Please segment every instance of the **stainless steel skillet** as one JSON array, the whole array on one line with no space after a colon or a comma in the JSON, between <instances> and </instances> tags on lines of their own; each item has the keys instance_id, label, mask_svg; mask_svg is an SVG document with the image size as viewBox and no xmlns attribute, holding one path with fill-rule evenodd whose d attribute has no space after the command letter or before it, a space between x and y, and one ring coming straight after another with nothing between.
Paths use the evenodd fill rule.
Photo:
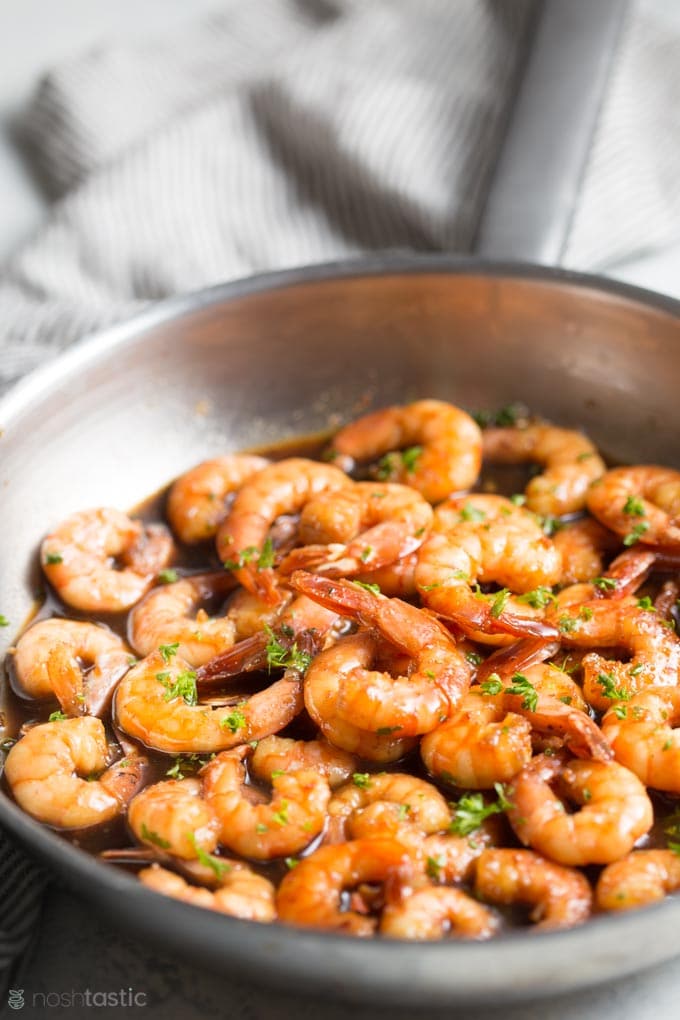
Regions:
<instances>
[{"instance_id":1,"label":"stainless steel skillet","mask_svg":"<svg viewBox=\"0 0 680 1020\"><path fill-rule=\"evenodd\" d=\"M593 278L523 266L451 258L406 256L290 271L230 284L164 303L139 318L87 341L18 386L0 405L0 608L16 627L27 616L38 581L34 555L40 535L70 511L99 504L132 506L192 463L213 454L320 429L369 407L424 396L444 397L469 408L496 407L517 399L557 422L585 428L607 453L618 459L680 466L680 304L655 295ZM230 970L267 982L369 1002L407 1004L505 1001L577 989L662 961L680 952L680 900L621 917L603 917L573 931L542 935L518 934L485 944L408 944L364 941L231 920L154 895L112 867L101 865L37 824L0 795L0 824L111 918L153 941L224 973ZM1 634L0 654L13 634Z\"/></svg>"}]
</instances>

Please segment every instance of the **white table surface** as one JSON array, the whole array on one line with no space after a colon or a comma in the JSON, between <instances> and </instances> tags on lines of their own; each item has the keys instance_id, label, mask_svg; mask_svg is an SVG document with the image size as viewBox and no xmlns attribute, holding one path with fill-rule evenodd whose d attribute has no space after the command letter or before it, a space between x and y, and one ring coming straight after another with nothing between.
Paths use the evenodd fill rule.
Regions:
<instances>
[{"instance_id":1,"label":"white table surface","mask_svg":"<svg viewBox=\"0 0 680 1020\"><path fill-rule=\"evenodd\" d=\"M22 978L26 1004L21 1016L77 1017L93 1014L73 1007L32 1008L33 993L96 990L112 991L125 986L147 994L144 1008L124 1010L95 1009L96 1016L139 1016L147 1020L194 1020L224 1017L252 1020L317 1020L366 1020L388 1015L382 1011L310 1001L256 989L251 985L197 971L110 929L106 921L70 893L55 888L49 894L43 926ZM39 226L46 212L46 204L17 152L12 137L12 124L44 69L104 39L126 39L175 25L215 6L213 0L0 0L0 261ZM476 1011L466 1007L437 1012L422 1006L429 1020L460 1015L473 1020L491 1020L502 1015L505 1020L597 1020L611 1013L621 1020L675 1020L680 1014L680 960L671 964L577 995L523 1005ZM606 270L611 276L680 297L680 243L664 251L650 253ZM666 9L673 20L680 16L678 0L644 0ZM417 1014L390 1009L390 1020L404 1020ZM18 1015L2 1003L0 1016Z\"/></svg>"}]
</instances>

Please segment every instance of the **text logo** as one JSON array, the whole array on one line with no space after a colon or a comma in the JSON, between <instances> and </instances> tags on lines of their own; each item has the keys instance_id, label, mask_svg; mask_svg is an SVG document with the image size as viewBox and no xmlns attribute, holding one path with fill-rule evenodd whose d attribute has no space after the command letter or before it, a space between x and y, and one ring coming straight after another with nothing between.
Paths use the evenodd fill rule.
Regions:
<instances>
[{"instance_id":1,"label":"text logo","mask_svg":"<svg viewBox=\"0 0 680 1020\"><path fill-rule=\"evenodd\" d=\"M24 989L10 989L8 992L8 1004L10 1008L17 1010L23 1008L25 1004L24 995Z\"/></svg>"}]
</instances>

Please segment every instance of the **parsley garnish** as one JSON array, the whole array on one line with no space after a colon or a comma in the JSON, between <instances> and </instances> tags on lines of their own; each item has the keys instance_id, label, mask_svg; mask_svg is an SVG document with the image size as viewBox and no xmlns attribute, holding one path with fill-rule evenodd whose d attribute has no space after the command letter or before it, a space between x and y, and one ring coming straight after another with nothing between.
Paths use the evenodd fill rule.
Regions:
<instances>
[{"instance_id":1,"label":"parsley garnish","mask_svg":"<svg viewBox=\"0 0 680 1020\"><path fill-rule=\"evenodd\" d=\"M368 773L353 773L352 778L354 785L361 789L367 789L371 787L370 774Z\"/></svg>"},{"instance_id":2,"label":"parsley garnish","mask_svg":"<svg viewBox=\"0 0 680 1020\"><path fill-rule=\"evenodd\" d=\"M247 722L246 717L238 705L231 713L220 720L220 727L224 729L229 729L231 733L235 733L239 730L244 728Z\"/></svg>"},{"instance_id":3,"label":"parsley garnish","mask_svg":"<svg viewBox=\"0 0 680 1020\"><path fill-rule=\"evenodd\" d=\"M426 860L426 873L432 880L436 882L440 880L441 872L446 863L444 855L436 857L428 856Z\"/></svg>"},{"instance_id":4,"label":"parsley garnish","mask_svg":"<svg viewBox=\"0 0 680 1020\"><path fill-rule=\"evenodd\" d=\"M0 627L5 627L9 626L10 623L9 619L2 614L0 614Z\"/></svg>"},{"instance_id":5,"label":"parsley garnish","mask_svg":"<svg viewBox=\"0 0 680 1020\"><path fill-rule=\"evenodd\" d=\"M297 648L297 641L289 648L282 644L270 626L265 625L265 630L269 639L265 649L268 668L291 668L302 673L306 672L312 660L312 655Z\"/></svg>"},{"instance_id":6,"label":"parsley garnish","mask_svg":"<svg viewBox=\"0 0 680 1020\"><path fill-rule=\"evenodd\" d=\"M165 584L175 583L178 579L179 576L176 570L172 568L168 568L160 571L157 576L158 581Z\"/></svg>"},{"instance_id":7,"label":"parsley garnish","mask_svg":"<svg viewBox=\"0 0 680 1020\"><path fill-rule=\"evenodd\" d=\"M466 521L479 522L486 519L486 513L472 505L470 502L466 502L460 512L461 520Z\"/></svg>"},{"instance_id":8,"label":"parsley garnish","mask_svg":"<svg viewBox=\"0 0 680 1020\"><path fill-rule=\"evenodd\" d=\"M171 847L171 843L163 838L153 830L149 830L144 822L142 822L141 829L141 838L149 842L161 849L167 850Z\"/></svg>"},{"instance_id":9,"label":"parsley garnish","mask_svg":"<svg viewBox=\"0 0 680 1020\"><path fill-rule=\"evenodd\" d=\"M354 580L352 583L357 586L370 592L374 594L381 594L381 590L379 585L375 583L365 582Z\"/></svg>"},{"instance_id":10,"label":"parsley garnish","mask_svg":"<svg viewBox=\"0 0 680 1020\"><path fill-rule=\"evenodd\" d=\"M622 688L616 686L616 679L613 673L598 673L597 682L601 687L603 696L610 700L629 700L631 696L629 692Z\"/></svg>"},{"instance_id":11,"label":"parsley garnish","mask_svg":"<svg viewBox=\"0 0 680 1020\"><path fill-rule=\"evenodd\" d=\"M474 666L478 666L484 661L482 656L478 653L473 651L465 652L465 657L468 663Z\"/></svg>"},{"instance_id":12,"label":"parsley garnish","mask_svg":"<svg viewBox=\"0 0 680 1020\"><path fill-rule=\"evenodd\" d=\"M646 596L638 599L637 602L637 607L641 609L654 612L656 611L651 598L652 597Z\"/></svg>"},{"instance_id":13,"label":"parsley garnish","mask_svg":"<svg viewBox=\"0 0 680 1020\"><path fill-rule=\"evenodd\" d=\"M210 757L204 758L197 754L190 754L188 755L179 755L175 757L173 765L166 771L165 775L173 779L180 780L184 779L186 775L194 773L210 760Z\"/></svg>"},{"instance_id":14,"label":"parsley garnish","mask_svg":"<svg viewBox=\"0 0 680 1020\"><path fill-rule=\"evenodd\" d=\"M500 617L504 610L511 593L508 588L503 588L490 597L492 601L491 608L491 616L496 619Z\"/></svg>"},{"instance_id":15,"label":"parsley garnish","mask_svg":"<svg viewBox=\"0 0 680 1020\"><path fill-rule=\"evenodd\" d=\"M187 834L196 853L196 857L200 864L210 868L215 874L218 879L222 879L225 874L232 870L232 866L228 862L220 860L220 858L207 852L197 844L195 833L191 832Z\"/></svg>"},{"instance_id":16,"label":"parsley garnish","mask_svg":"<svg viewBox=\"0 0 680 1020\"><path fill-rule=\"evenodd\" d=\"M649 529L650 525L647 521L642 521L636 524L635 524L631 531L623 539L623 544L628 547L636 544Z\"/></svg>"},{"instance_id":17,"label":"parsley garnish","mask_svg":"<svg viewBox=\"0 0 680 1020\"><path fill-rule=\"evenodd\" d=\"M258 570L268 569L273 567L275 558L273 543L271 538L267 537L259 554L257 561L257 566Z\"/></svg>"},{"instance_id":18,"label":"parsley garnish","mask_svg":"<svg viewBox=\"0 0 680 1020\"><path fill-rule=\"evenodd\" d=\"M56 553L48 552L45 557L45 563L49 565L57 565L63 563L63 557L60 553Z\"/></svg>"},{"instance_id":19,"label":"parsley garnish","mask_svg":"<svg viewBox=\"0 0 680 1020\"><path fill-rule=\"evenodd\" d=\"M618 583L617 579L601 576L593 579L592 584L601 591L614 590L618 587Z\"/></svg>"},{"instance_id":20,"label":"parsley garnish","mask_svg":"<svg viewBox=\"0 0 680 1020\"><path fill-rule=\"evenodd\" d=\"M181 696L189 706L195 706L198 702L198 697L196 681L196 672L188 670L176 674L173 679L168 673L160 673L156 674L157 680L166 688L165 701L170 701Z\"/></svg>"},{"instance_id":21,"label":"parsley garnish","mask_svg":"<svg viewBox=\"0 0 680 1020\"><path fill-rule=\"evenodd\" d=\"M494 696L500 694L504 688L501 680L497 673L492 673L487 680L480 685L481 692Z\"/></svg>"},{"instance_id":22,"label":"parsley garnish","mask_svg":"<svg viewBox=\"0 0 680 1020\"><path fill-rule=\"evenodd\" d=\"M546 586L538 586L537 588L518 596L518 601L525 603L536 609L542 609L555 600L555 596L550 588Z\"/></svg>"},{"instance_id":23,"label":"parsley garnish","mask_svg":"<svg viewBox=\"0 0 680 1020\"><path fill-rule=\"evenodd\" d=\"M49 716L48 721L50 722L61 721L65 720L69 717L66 714L59 710L52 712Z\"/></svg>"},{"instance_id":24,"label":"parsley garnish","mask_svg":"<svg viewBox=\"0 0 680 1020\"><path fill-rule=\"evenodd\" d=\"M567 634L572 632L576 629L578 624L577 620L563 614L558 621L558 628L561 633Z\"/></svg>"},{"instance_id":25,"label":"parsley garnish","mask_svg":"<svg viewBox=\"0 0 680 1020\"><path fill-rule=\"evenodd\" d=\"M623 513L632 517L646 517L644 503L640 497L633 496L629 496L626 501L623 507Z\"/></svg>"},{"instance_id":26,"label":"parsley garnish","mask_svg":"<svg viewBox=\"0 0 680 1020\"><path fill-rule=\"evenodd\" d=\"M179 646L179 642L175 642L170 644L163 644L159 646L159 651L165 663L169 664L171 660L177 653Z\"/></svg>"},{"instance_id":27,"label":"parsley garnish","mask_svg":"<svg viewBox=\"0 0 680 1020\"><path fill-rule=\"evenodd\" d=\"M396 732L400 731L402 727L398 725L396 726L389 726L381 727L376 730L376 734L379 735L386 736Z\"/></svg>"},{"instance_id":28,"label":"parsley garnish","mask_svg":"<svg viewBox=\"0 0 680 1020\"><path fill-rule=\"evenodd\" d=\"M466 836L477 830L488 817L506 811L512 806L505 795L504 786L497 782L494 786L498 800L488 804L484 804L484 799L482 793L467 794L460 798L459 802L453 804L454 812L452 820L447 830L451 833L460 836Z\"/></svg>"},{"instance_id":29,"label":"parsley garnish","mask_svg":"<svg viewBox=\"0 0 680 1020\"><path fill-rule=\"evenodd\" d=\"M505 689L507 693L513 695L519 695L523 696L522 707L533 712L536 710L538 699L538 693L527 677L520 673L515 673L511 679L512 686Z\"/></svg>"},{"instance_id":30,"label":"parsley garnish","mask_svg":"<svg viewBox=\"0 0 680 1020\"><path fill-rule=\"evenodd\" d=\"M286 825L289 821L288 814L288 810L289 804L287 800L282 800L280 809L277 811L272 813L272 819L278 824L282 826Z\"/></svg>"},{"instance_id":31,"label":"parsley garnish","mask_svg":"<svg viewBox=\"0 0 680 1020\"><path fill-rule=\"evenodd\" d=\"M416 471L418 461L422 454L423 450L422 446L413 446L404 450L401 455L403 466L407 474L411 474Z\"/></svg>"}]
</instances>

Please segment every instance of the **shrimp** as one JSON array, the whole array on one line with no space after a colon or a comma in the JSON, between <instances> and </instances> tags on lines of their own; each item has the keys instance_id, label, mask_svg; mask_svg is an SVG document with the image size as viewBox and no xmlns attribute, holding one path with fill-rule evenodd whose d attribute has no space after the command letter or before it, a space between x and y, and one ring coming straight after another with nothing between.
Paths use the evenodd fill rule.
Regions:
<instances>
[{"instance_id":1,"label":"shrimp","mask_svg":"<svg viewBox=\"0 0 680 1020\"><path fill-rule=\"evenodd\" d=\"M531 919L541 931L572 927L584 922L592 912L592 890L585 876L573 868L558 865L529 850L519 849L494 849L485 849L477 860L475 879L475 895L481 899L496 904L526 904L532 907Z\"/></svg>"},{"instance_id":2,"label":"shrimp","mask_svg":"<svg viewBox=\"0 0 680 1020\"><path fill-rule=\"evenodd\" d=\"M608 471L597 485L593 486L588 495L588 508L591 514L622 538L626 544L639 543L661 546L668 550L676 551L680 549L680 472L665 467L643 466L616 468Z\"/></svg>"},{"instance_id":3,"label":"shrimp","mask_svg":"<svg viewBox=\"0 0 680 1020\"><path fill-rule=\"evenodd\" d=\"M301 567L335 577L350 576L389 566L414 552L421 544L430 527L433 515L432 507L417 491L404 485L381 483L360 482L338 492L325 492L307 502L300 515L299 538L304 546L290 553L279 567L285 573Z\"/></svg>"},{"instance_id":4,"label":"shrimp","mask_svg":"<svg viewBox=\"0 0 680 1020\"><path fill-rule=\"evenodd\" d=\"M268 879L254 872L243 863L220 858L217 866L221 871L220 885L215 891L191 885L180 876L156 864L139 872L139 879L147 888L197 906L243 919L262 922L271 922L276 918L274 886Z\"/></svg>"},{"instance_id":5,"label":"shrimp","mask_svg":"<svg viewBox=\"0 0 680 1020\"><path fill-rule=\"evenodd\" d=\"M379 478L408 485L420 492L430 503L436 504L453 492L471 488L478 477L481 464L482 438L479 428L471 417L459 408L442 401L428 399L401 406L393 406L370 413L346 425L334 437L331 443L331 453L336 455L336 462L349 469L355 461L371 461L385 454L378 468Z\"/></svg>"},{"instance_id":6,"label":"shrimp","mask_svg":"<svg viewBox=\"0 0 680 1020\"><path fill-rule=\"evenodd\" d=\"M604 558L606 554L615 552L619 544L611 532L591 517L568 522L553 535L553 544L560 554L562 562L562 571L559 583L563 586L590 581L602 575L604 570Z\"/></svg>"},{"instance_id":7,"label":"shrimp","mask_svg":"<svg viewBox=\"0 0 680 1020\"><path fill-rule=\"evenodd\" d=\"M279 771L290 771L296 769L313 769L326 779L332 789L344 783L356 771L357 763L355 756L331 745L324 740L303 741L273 736L269 736L258 742L250 760L250 772L261 780L270 781L273 773Z\"/></svg>"},{"instance_id":8,"label":"shrimp","mask_svg":"<svg viewBox=\"0 0 680 1020\"><path fill-rule=\"evenodd\" d=\"M5 763L5 774L15 799L26 812L46 824L63 829L81 829L111 821L120 815L143 781L147 761L137 754L109 765L109 753L104 726L100 719L86 716L35 725L10 750Z\"/></svg>"},{"instance_id":9,"label":"shrimp","mask_svg":"<svg viewBox=\"0 0 680 1020\"><path fill-rule=\"evenodd\" d=\"M589 599L581 602L579 592L575 605L566 605L564 597L570 590L566 589L559 597L553 612L562 634L562 643L568 647L625 649L630 655L629 662L606 658L597 651L590 651L582 658L584 694L588 703L598 710L608 709L613 697L626 698L648 686L676 686L680 677L680 639L654 612L653 607L645 608L633 599L626 596L618 601Z\"/></svg>"},{"instance_id":10,"label":"shrimp","mask_svg":"<svg viewBox=\"0 0 680 1020\"><path fill-rule=\"evenodd\" d=\"M527 719L507 709L500 698L489 698L478 688L471 688L452 717L422 738L420 748L421 756L429 772L440 780L463 788L492 789L497 782L506 783L532 758L531 725Z\"/></svg>"},{"instance_id":11,"label":"shrimp","mask_svg":"<svg viewBox=\"0 0 680 1020\"><path fill-rule=\"evenodd\" d=\"M214 537L220 524L228 512L228 499L245 483L270 463L267 459L256 455L233 454L218 457L198 464L177 479L172 486L168 495L166 513L173 531L183 543L195 544Z\"/></svg>"},{"instance_id":12,"label":"shrimp","mask_svg":"<svg viewBox=\"0 0 680 1020\"><path fill-rule=\"evenodd\" d=\"M345 639L318 657L312 665L316 679L326 671L326 684L335 691L334 712L340 719L361 729L379 732L388 729L402 736L416 736L432 729L448 715L452 707L466 691L470 681L470 667L447 630L431 615L404 602L367 591L349 582L334 581L297 570L289 581L295 589L364 625L377 628L385 640L412 659L409 673L398 677L367 669L379 648L376 639L360 644Z\"/></svg>"},{"instance_id":13,"label":"shrimp","mask_svg":"<svg viewBox=\"0 0 680 1020\"><path fill-rule=\"evenodd\" d=\"M151 748L170 754L217 752L278 732L291 722L303 707L302 685L298 674L291 671L270 686L231 707L213 707L197 703L196 675L178 655L167 661L160 652L154 652L132 668L119 684L114 699L114 710L118 724L126 733Z\"/></svg>"},{"instance_id":14,"label":"shrimp","mask_svg":"<svg viewBox=\"0 0 680 1020\"><path fill-rule=\"evenodd\" d=\"M680 889L680 859L674 851L666 849L635 850L626 857L607 866L601 873L596 886L595 895L597 905L601 910L620 911L639 908L661 900L667 895Z\"/></svg>"},{"instance_id":15,"label":"shrimp","mask_svg":"<svg viewBox=\"0 0 680 1020\"><path fill-rule=\"evenodd\" d=\"M130 653L121 639L105 627L86 622L52 618L37 622L22 635L13 651L11 661L22 695L41 700L56 696L64 712L76 716L84 714L101 716L108 709L114 688L130 666Z\"/></svg>"},{"instance_id":16,"label":"shrimp","mask_svg":"<svg viewBox=\"0 0 680 1020\"><path fill-rule=\"evenodd\" d=\"M373 570L363 570L354 576L353 580L366 584L377 586L384 595L406 599L410 599L417 595L418 591L415 581L415 569L417 562L417 553L413 553L387 566Z\"/></svg>"},{"instance_id":17,"label":"shrimp","mask_svg":"<svg viewBox=\"0 0 680 1020\"><path fill-rule=\"evenodd\" d=\"M304 849L323 830L327 807L331 794L327 779L312 769L298 769L272 775L273 795L269 803L254 803L247 795L245 788L246 773L243 759L248 749L241 748L237 751L220 754L202 770L204 797L221 822L220 839L223 844L242 856L258 860L294 855Z\"/></svg>"},{"instance_id":18,"label":"shrimp","mask_svg":"<svg viewBox=\"0 0 680 1020\"><path fill-rule=\"evenodd\" d=\"M485 940L498 933L500 922L496 914L459 889L433 886L428 886L416 890L403 898L401 902L395 904L389 903L383 910L380 925L380 934L392 938L422 940L438 940L450 935L463 939Z\"/></svg>"},{"instance_id":19,"label":"shrimp","mask_svg":"<svg viewBox=\"0 0 680 1020\"><path fill-rule=\"evenodd\" d=\"M139 655L144 656L163 645L178 644L178 654L193 667L202 665L232 646L241 636L231 615L210 617L201 606L233 583L231 577L225 573L187 577L172 583L153 588L133 609L128 618L128 639Z\"/></svg>"},{"instance_id":20,"label":"shrimp","mask_svg":"<svg viewBox=\"0 0 680 1020\"><path fill-rule=\"evenodd\" d=\"M404 825L423 834L431 834L446 828L451 821L451 812L444 798L432 784L405 773L394 772L381 774L358 774L355 779L334 794L328 806L329 824L335 842L344 842L348 835L352 838L360 838L375 833L373 806L387 804L394 805L393 820L400 825ZM395 834L393 825L388 820L389 835ZM384 834L383 817L378 832ZM368 826L362 825L366 815L370 820Z\"/></svg>"},{"instance_id":21,"label":"shrimp","mask_svg":"<svg viewBox=\"0 0 680 1020\"><path fill-rule=\"evenodd\" d=\"M299 512L309 500L324 491L339 491L354 484L345 474L336 467L301 458L291 458L268 465L240 489L229 512L217 531L217 549L220 560L231 565L235 575L243 586L272 604L280 601L271 560L266 544L271 526L279 515Z\"/></svg>"},{"instance_id":22,"label":"shrimp","mask_svg":"<svg viewBox=\"0 0 680 1020\"><path fill-rule=\"evenodd\" d=\"M415 579L425 604L439 615L452 620L468 635L482 641L488 640L486 635L502 631L521 635L532 634L547 638L556 636L556 630L542 622L543 612L532 608L528 599L521 604L509 596L511 591L526 594L538 588L548 588L559 580L562 570L561 558L550 539L544 535L534 516L503 497L487 495L473 495L465 498L452 498L435 511L434 531L419 550ZM472 589L479 583L494 582L504 587L497 596L486 596Z\"/></svg>"},{"instance_id":23,"label":"shrimp","mask_svg":"<svg viewBox=\"0 0 680 1020\"><path fill-rule=\"evenodd\" d=\"M487 847L498 843L500 835L498 818L487 818L470 836L463 837L446 833L440 833L429 835L419 844L420 863L431 882L451 885L470 880L473 876L477 860Z\"/></svg>"},{"instance_id":24,"label":"shrimp","mask_svg":"<svg viewBox=\"0 0 680 1020\"><path fill-rule=\"evenodd\" d=\"M138 601L152 585L155 575L169 563L173 554L173 544L167 529L161 525L144 525L114 508L98 508L73 514L45 537L41 549L41 562L44 573L61 598L72 607L87 612L118 612L128 609Z\"/></svg>"},{"instance_id":25,"label":"shrimp","mask_svg":"<svg viewBox=\"0 0 680 1020\"><path fill-rule=\"evenodd\" d=\"M512 806L507 811L508 819L520 840L559 864L575 866L611 863L628 853L640 837L649 831L653 823L653 808L644 786L633 772L616 762L577 760L567 761L560 756L539 755L512 780L505 793ZM556 784L564 797L581 808L575 813L567 814L564 803L552 790L551 784Z\"/></svg>"},{"instance_id":26,"label":"shrimp","mask_svg":"<svg viewBox=\"0 0 680 1020\"><path fill-rule=\"evenodd\" d=\"M282 921L360 936L371 936L377 927L377 918L364 915L350 909L342 910L343 892L365 883L384 883L399 872L410 873L412 863L407 850L399 841L390 839L365 839L320 848L302 860L284 876L277 893L278 918Z\"/></svg>"},{"instance_id":27,"label":"shrimp","mask_svg":"<svg viewBox=\"0 0 680 1020\"><path fill-rule=\"evenodd\" d=\"M628 768L647 786L676 794L680 793L680 729L674 728L680 724L680 686L648 689L612 706L602 719L602 730L611 744L617 761Z\"/></svg>"},{"instance_id":28,"label":"shrimp","mask_svg":"<svg viewBox=\"0 0 680 1020\"><path fill-rule=\"evenodd\" d=\"M218 845L220 829L219 819L203 797L199 779L190 778L181 780L169 780L157 783L142 790L129 804L127 819L131 830L140 843L162 850L175 857L190 861L197 859L200 852L211 853Z\"/></svg>"},{"instance_id":29,"label":"shrimp","mask_svg":"<svg viewBox=\"0 0 680 1020\"><path fill-rule=\"evenodd\" d=\"M544 466L544 472L531 479L525 490L528 509L540 514L559 516L583 510L589 487L605 473L606 467L592 442L582 433L545 424L537 424L521 428L490 428L483 432L483 459L496 463L515 464L533 462Z\"/></svg>"}]
</instances>

